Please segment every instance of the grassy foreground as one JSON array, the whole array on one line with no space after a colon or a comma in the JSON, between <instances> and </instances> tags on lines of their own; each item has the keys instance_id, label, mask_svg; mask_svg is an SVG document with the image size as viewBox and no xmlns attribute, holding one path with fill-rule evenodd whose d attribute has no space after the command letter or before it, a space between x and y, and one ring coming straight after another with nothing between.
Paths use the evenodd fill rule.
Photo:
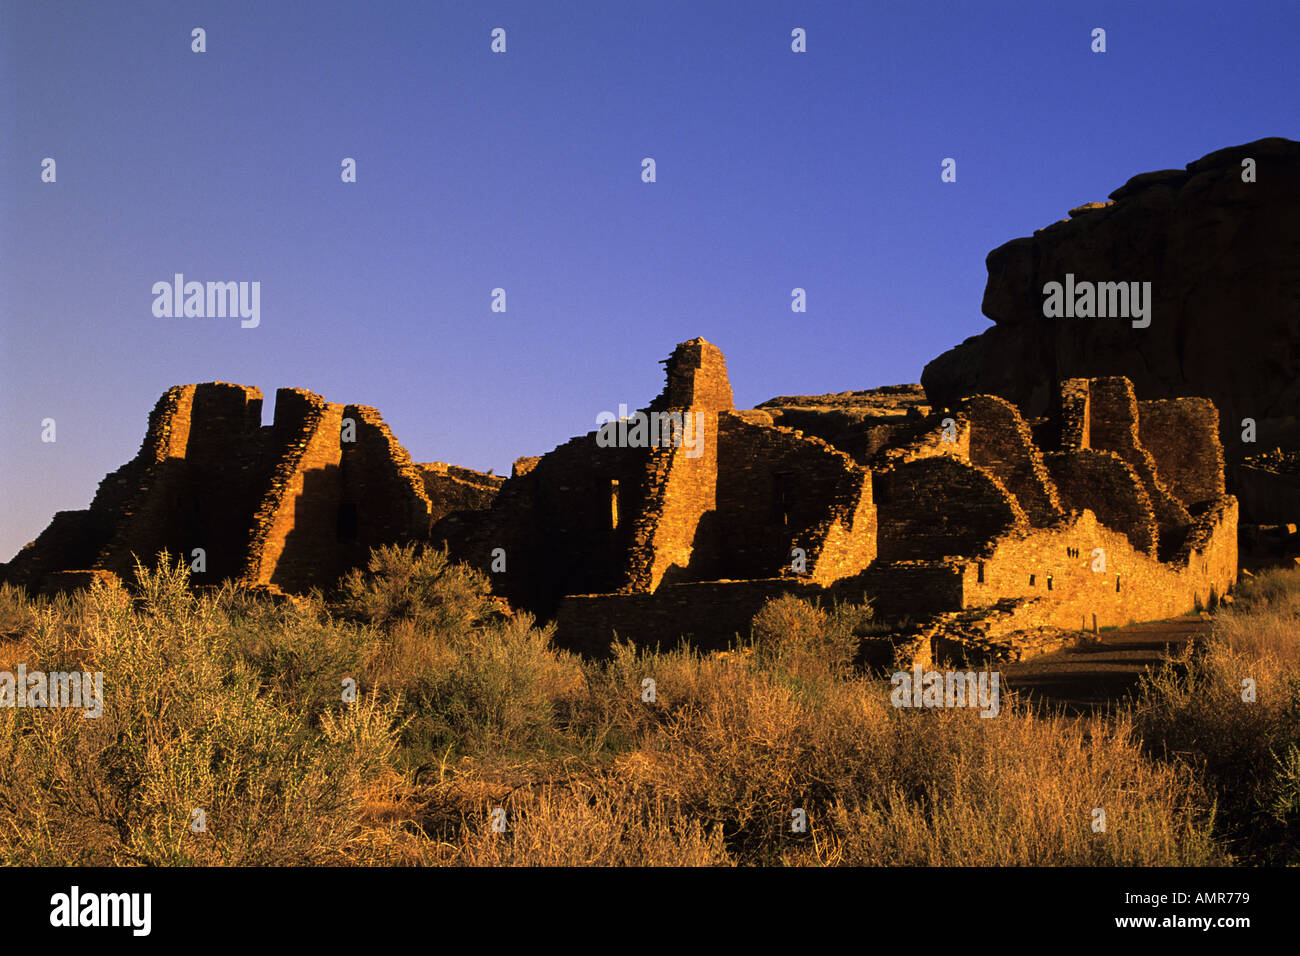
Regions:
<instances>
[{"instance_id":1,"label":"grassy foreground","mask_svg":"<svg viewBox=\"0 0 1300 956\"><path fill-rule=\"evenodd\" d=\"M608 661L591 662L554 648L550 632L491 598L485 578L436 554L389 548L374 553L368 573L353 573L335 595L276 601L232 588L194 591L181 568L139 569L134 590L98 587L71 597L32 600L16 589L0 588L0 671L103 671L104 715L88 720L79 710L0 707L0 862L27 865L294 865L298 864L529 865L1164 865L1300 863L1300 572L1274 572L1248 581L1216 620L1216 640L1145 683L1140 696L1108 716L1075 718L1037 714L1004 694L999 716L983 719L975 709L894 709L887 680L855 671L851 661L871 613L864 607L817 608L789 598L769 604L755 619L752 642L729 653L645 652L620 644ZM795 809L806 814L806 832L791 832ZM645 678L654 680L655 702L642 701ZM1105 810L1105 832L1094 832L1095 808ZM1254 681L1255 701L1242 701L1245 679Z\"/></svg>"}]
</instances>

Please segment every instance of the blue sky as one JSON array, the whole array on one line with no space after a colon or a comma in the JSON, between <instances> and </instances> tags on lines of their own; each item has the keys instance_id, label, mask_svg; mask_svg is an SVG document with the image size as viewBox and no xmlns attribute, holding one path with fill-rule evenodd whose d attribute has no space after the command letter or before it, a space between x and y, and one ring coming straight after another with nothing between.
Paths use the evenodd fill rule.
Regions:
<instances>
[{"instance_id":1,"label":"blue sky","mask_svg":"<svg viewBox=\"0 0 1300 956\"><path fill-rule=\"evenodd\" d=\"M662 388L660 361L676 343L702 334L726 353L739 406L781 394L836 391L917 380L927 360L989 325L980 312L987 252L1113 190L1136 172L1182 166L1212 150L1266 136L1298 137L1300 3L1175 3L882 3L668 2L77 3L0 1L0 298L0 560L36 536L55 511L87 506L101 477L136 454L151 406L170 385L221 379L261 387L269 420L276 386L308 387L333 401L377 405L416 461L441 460L507 474L512 461L594 428L599 411L644 404ZM261 325L242 329L237 319L155 318L151 287L180 271L188 280L261 282ZM957 159L957 183L940 182L940 161ZM807 313L791 313L792 288L807 289ZM342 158L357 160L357 183L340 182ZM1090 52L1093 28L1107 30L1107 53ZM793 28L807 30L807 53L790 51ZM206 29L207 52L191 52L192 28ZM491 30L506 29L506 53L491 53ZM657 182L641 182L642 158L655 158ZM43 158L57 160L57 182L41 182ZM495 287L506 289L507 312L489 310ZM55 418L57 441L41 442L43 419Z\"/></svg>"}]
</instances>

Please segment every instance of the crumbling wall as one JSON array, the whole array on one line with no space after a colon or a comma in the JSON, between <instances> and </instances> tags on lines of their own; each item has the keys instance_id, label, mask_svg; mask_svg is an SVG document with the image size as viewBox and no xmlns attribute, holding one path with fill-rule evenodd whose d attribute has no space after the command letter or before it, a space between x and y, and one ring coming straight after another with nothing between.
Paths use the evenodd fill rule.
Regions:
<instances>
[{"instance_id":1,"label":"crumbling wall","mask_svg":"<svg viewBox=\"0 0 1300 956\"><path fill-rule=\"evenodd\" d=\"M1210 606L1215 598L1223 595L1236 584L1239 560L1237 528L1239 517L1239 502L1235 496L1225 494L1219 497L1194 518L1192 525L1173 563L1183 570L1184 577L1196 591L1197 601L1203 606Z\"/></svg>"},{"instance_id":2,"label":"crumbling wall","mask_svg":"<svg viewBox=\"0 0 1300 956\"><path fill-rule=\"evenodd\" d=\"M664 391L648 406L648 411L661 411L690 409L706 412L728 411L734 408L734 401L724 356L720 349L700 337L676 346L671 356L662 362L666 367L666 383Z\"/></svg>"},{"instance_id":3,"label":"crumbling wall","mask_svg":"<svg viewBox=\"0 0 1300 956\"><path fill-rule=\"evenodd\" d=\"M1058 451L1068 451L1091 448L1090 406L1091 398L1090 382L1086 379L1069 379L1060 384L1059 434Z\"/></svg>"},{"instance_id":4,"label":"crumbling wall","mask_svg":"<svg viewBox=\"0 0 1300 956\"><path fill-rule=\"evenodd\" d=\"M164 549L178 557L184 553L176 540L176 531L179 527L184 474L183 460L189 438L192 404L197 385L170 388L159 400L150 416L148 428L134 467L127 469L120 476L128 484L112 486L110 492L116 504L112 518L112 531L92 566L111 571L126 580L131 580L136 559L149 566Z\"/></svg>"},{"instance_id":5,"label":"crumbling wall","mask_svg":"<svg viewBox=\"0 0 1300 956\"><path fill-rule=\"evenodd\" d=\"M130 462L103 478L89 510L60 514L36 541L0 570L5 579L36 589L53 573L77 571L58 581L89 580L85 572L104 571L130 581L136 557L149 566L163 549L190 565L195 583L213 583L236 577L293 590L332 583L344 569L363 562L372 546L426 538L433 506L425 490L431 480L442 492L437 505L443 514L455 507L481 507L494 496L499 479L446 465L435 478L414 465L373 407L334 405L307 391L279 389L274 426L261 426L262 395L259 389L218 382L170 388L154 406L140 451ZM345 443L341 428L345 413L356 429Z\"/></svg>"},{"instance_id":6,"label":"crumbling wall","mask_svg":"<svg viewBox=\"0 0 1300 956\"><path fill-rule=\"evenodd\" d=\"M1156 469L1165 486L1190 512L1222 497L1225 492L1225 458L1219 435L1219 415L1212 402L1202 398L1177 398L1138 402L1138 433L1141 444L1155 461Z\"/></svg>"},{"instance_id":7,"label":"crumbling wall","mask_svg":"<svg viewBox=\"0 0 1300 956\"><path fill-rule=\"evenodd\" d=\"M685 446L651 449L644 486L646 501L638 516L629 561L628 580L624 589L630 591L653 591L663 582L672 583L709 576L718 559L715 531L707 517L716 517L718 468L718 416L716 412L701 413L700 426L694 436L698 453L692 458Z\"/></svg>"},{"instance_id":8,"label":"crumbling wall","mask_svg":"<svg viewBox=\"0 0 1300 956\"><path fill-rule=\"evenodd\" d=\"M93 566L131 580L135 557L150 565L162 549L193 566L197 548L202 550L203 562L195 571L195 580L215 582L239 572L248 541L249 526L246 520L255 499L260 467L259 441L262 398L260 390L228 383L215 382L170 389L157 404L140 456L147 466L133 470L138 482L133 493L120 486L111 488L109 496L125 503L111 519L115 530Z\"/></svg>"},{"instance_id":9,"label":"crumbling wall","mask_svg":"<svg viewBox=\"0 0 1300 956\"><path fill-rule=\"evenodd\" d=\"M0 565L3 580L35 590L48 575L68 568L89 568L96 558L109 532L97 529L94 512L87 509L57 512L49 524L34 541L27 544L7 565Z\"/></svg>"},{"instance_id":10,"label":"crumbling wall","mask_svg":"<svg viewBox=\"0 0 1300 956\"><path fill-rule=\"evenodd\" d=\"M353 441L342 442L339 509L335 519L336 538L344 566L358 565L364 562L371 549L380 545L427 539L433 506L426 492L426 476L396 439L376 409L370 406L346 405L341 419L354 423Z\"/></svg>"},{"instance_id":11,"label":"crumbling wall","mask_svg":"<svg viewBox=\"0 0 1300 956\"><path fill-rule=\"evenodd\" d=\"M737 636L748 639L753 617L769 599L790 593L810 599L821 593L817 586L790 579L700 582L661 586L655 593L571 595L563 599L556 618L556 641L562 647L594 655L606 655L615 636L646 648L677 646L683 639L700 651L722 650L732 644Z\"/></svg>"},{"instance_id":12,"label":"crumbling wall","mask_svg":"<svg viewBox=\"0 0 1300 956\"><path fill-rule=\"evenodd\" d=\"M929 457L949 456L967 462L970 456L970 421L962 414L938 413L896 428L889 441L874 454L867 464L874 468L887 467L891 464Z\"/></svg>"},{"instance_id":13,"label":"crumbling wall","mask_svg":"<svg viewBox=\"0 0 1300 956\"><path fill-rule=\"evenodd\" d=\"M490 507L505 480L502 476L481 473L474 470L440 462L416 464L422 477L425 494L429 500L431 509L430 518L432 523L453 512L482 510Z\"/></svg>"},{"instance_id":14,"label":"crumbling wall","mask_svg":"<svg viewBox=\"0 0 1300 956\"><path fill-rule=\"evenodd\" d=\"M1014 495L1033 526L1047 527L1061 520L1064 514L1055 486L1043 462L1042 454L1034 444L1030 428L1014 407L1004 400L993 396L972 396L962 403L961 410L970 422L969 454L972 463L992 473Z\"/></svg>"},{"instance_id":15,"label":"crumbling wall","mask_svg":"<svg viewBox=\"0 0 1300 956\"><path fill-rule=\"evenodd\" d=\"M1065 526L1009 535L999 540L985 557L968 563L963 572L963 605L969 608L985 607L1010 597L1035 598L998 623L999 632L1046 626L1085 630L1177 616L1199 607L1208 607L1236 584L1236 500L1224 495L1195 520L1194 532L1175 561L1163 562L1133 547L1128 537L1101 524L1090 510L1081 513Z\"/></svg>"},{"instance_id":16,"label":"crumbling wall","mask_svg":"<svg viewBox=\"0 0 1300 956\"><path fill-rule=\"evenodd\" d=\"M846 455L821 440L792 430L764 424L749 414L722 414L719 419L719 450L717 506L721 545L718 564L711 578L764 578L779 575L792 566L792 550L797 547L805 550L808 574L815 578L831 528L838 522L827 561L835 567L858 571L875 557L876 545L868 472Z\"/></svg>"},{"instance_id":17,"label":"crumbling wall","mask_svg":"<svg viewBox=\"0 0 1300 956\"><path fill-rule=\"evenodd\" d=\"M274 585L285 590L298 590L326 580L335 580L344 568L339 552L339 515L342 493L340 472L342 459L341 429L345 406L328 402L313 393L297 389L277 389L273 434L276 463L260 505L255 514L244 576L253 583Z\"/></svg>"},{"instance_id":18,"label":"crumbling wall","mask_svg":"<svg viewBox=\"0 0 1300 956\"><path fill-rule=\"evenodd\" d=\"M1114 452L1085 449L1052 453L1045 456L1045 464L1058 490L1059 498L1065 508L1073 512L1092 511L1102 524L1126 536L1134 549L1152 556L1157 554L1159 531L1148 492L1131 465Z\"/></svg>"},{"instance_id":19,"label":"crumbling wall","mask_svg":"<svg viewBox=\"0 0 1300 956\"><path fill-rule=\"evenodd\" d=\"M991 473L951 457L933 457L904 462L873 472L873 494L878 516L878 548L880 560L893 561L975 555L997 537L1016 527L1028 527L1028 517L1013 497Z\"/></svg>"},{"instance_id":20,"label":"crumbling wall","mask_svg":"<svg viewBox=\"0 0 1300 956\"><path fill-rule=\"evenodd\" d=\"M1157 471L1154 459L1139 440L1138 407L1132 384L1128 379L1117 376L1109 376L1090 380L1090 448L1115 452L1133 467L1148 493L1162 540L1168 545L1181 540L1191 522L1191 517L1186 508L1169 491Z\"/></svg>"},{"instance_id":21,"label":"crumbling wall","mask_svg":"<svg viewBox=\"0 0 1300 956\"><path fill-rule=\"evenodd\" d=\"M563 444L505 482L490 511L469 541L453 542L453 556L490 571L492 550L500 548L506 552L506 572L491 575L495 588L513 604L545 619L553 616L563 594L615 592L627 587L634 532L647 501L646 483L651 449L642 447L600 447L595 430Z\"/></svg>"},{"instance_id":22,"label":"crumbling wall","mask_svg":"<svg viewBox=\"0 0 1300 956\"><path fill-rule=\"evenodd\" d=\"M833 504L827 517L803 536L809 558L807 573L812 582L825 586L861 571L874 561L877 553L877 517L872 494L871 474L864 469L847 487L841 498Z\"/></svg>"}]
</instances>

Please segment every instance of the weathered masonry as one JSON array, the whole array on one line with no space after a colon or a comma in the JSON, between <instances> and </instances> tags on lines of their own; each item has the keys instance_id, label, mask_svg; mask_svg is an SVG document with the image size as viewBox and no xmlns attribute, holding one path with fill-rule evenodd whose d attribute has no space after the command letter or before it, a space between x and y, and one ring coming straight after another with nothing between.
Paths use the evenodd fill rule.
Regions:
<instances>
[{"instance_id":1,"label":"weathered masonry","mask_svg":"<svg viewBox=\"0 0 1300 956\"><path fill-rule=\"evenodd\" d=\"M934 412L916 386L772 401L754 410L736 410L722 351L699 338L678 345L666 363L666 386L643 413L700 423L692 441L610 444L597 430L569 441L544 456L518 459L508 481L446 464L414 464L372 407L334 404L303 390L278 390L273 425L262 426L259 390L220 382L174 387L156 405L139 455L103 480L88 510L58 513L43 534L1 569L4 578L37 589L81 586L99 577L129 577L136 555L148 564L163 549L190 560L201 548L205 569L195 581L235 580L292 591L331 584L379 544L426 541L483 570L510 603L556 624L561 643L600 654L617 634L637 642L721 647L741 633L767 598L786 593L872 602L882 616L920 622L934 645L1028 648L1041 629L1088 629L1166 617L1211 605L1235 583L1237 500L1226 493L1218 417L1214 404L1198 397L1139 401L1126 377L1072 378L1060 383L1056 415L1027 421L1010 401L990 395L967 396L950 411Z\"/></svg>"},{"instance_id":2,"label":"weathered masonry","mask_svg":"<svg viewBox=\"0 0 1300 956\"><path fill-rule=\"evenodd\" d=\"M439 463L414 464L373 407L330 403L306 390L278 389L273 425L261 426L262 395L258 389L220 382L173 387L154 407L142 447L134 459L103 479L89 509L57 513L48 528L3 568L3 578L35 589L76 585L107 572L129 580L136 556L149 565L163 549L190 562L200 548L205 570L195 575L196 583L236 579L292 591L333 584L344 570L363 563L374 545L425 540L431 523L451 510L483 507L493 499L502 479Z\"/></svg>"},{"instance_id":3,"label":"weathered masonry","mask_svg":"<svg viewBox=\"0 0 1300 956\"><path fill-rule=\"evenodd\" d=\"M433 537L450 545L457 556L490 571L493 553L507 560L492 578L512 603L558 622L559 639L570 646L600 652L616 634L643 643L672 643L685 636L700 646L720 646L740 632L767 598L784 592L872 600L883 615L932 620L937 636L951 620L983 642L1043 627L1088 629L1174 615L1212 604L1235 583L1237 503L1224 489L1224 464L1214 405L1196 397L1139 403L1127 378L1072 379L1061 384L1061 414L1029 424L1007 400L985 395L966 398L951 415L935 413L908 387L806 399L781 399L749 412L734 409L722 352L698 339L679 345L667 362L667 387L644 411L704 414L703 450L693 459L680 447L601 447L593 430L538 458L521 459L490 508L471 515L453 515L434 527Z\"/></svg>"}]
</instances>

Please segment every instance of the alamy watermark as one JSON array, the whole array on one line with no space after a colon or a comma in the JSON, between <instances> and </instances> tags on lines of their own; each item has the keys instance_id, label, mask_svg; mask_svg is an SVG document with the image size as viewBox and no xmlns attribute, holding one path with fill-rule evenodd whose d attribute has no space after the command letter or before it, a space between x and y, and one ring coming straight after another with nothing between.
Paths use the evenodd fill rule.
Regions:
<instances>
[{"instance_id":1,"label":"alamy watermark","mask_svg":"<svg viewBox=\"0 0 1300 956\"><path fill-rule=\"evenodd\" d=\"M27 671L25 664L19 663L16 672L0 671L0 707L37 708L81 708L85 718L99 718L103 712L103 672L59 672Z\"/></svg>"},{"instance_id":2,"label":"alamy watermark","mask_svg":"<svg viewBox=\"0 0 1300 956\"><path fill-rule=\"evenodd\" d=\"M1043 287L1043 316L1049 318L1130 318L1134 328L1147 328L1151 323L1152 282L1107 282L1075 281L1074 273L1067 273L1064 282L1049 281Z\"/></svg>"},{"instance_id":3,"label":"alamy watermark","mask_svg":"<svg viewBox=\"0 0 1300 956\"><path fill-rule=\"evenodd\" d=\"M150 892L108 893L81 892L79 885L72 885L69 892L53 894L50 899L51 911L49 921L51 926L58 928L97 927L129 927L135 937L148 936L151 931L151 912L152 896Z\"/></svg>"},{"instance_id":4,"label":"alamy watermark","mask_svg":"<svg viewBox=\"0 0 1300 956\"><path fill-rule=\"evenodd\" d=\"M608 411L601 412L596 419L598 429L596 441L599 447L683 447L687 458L698 458L703 452L705 412L650 412L638 411L629 417L627 406L620 403L618 416Z\"/></svg>"},{"instance_id":5,"label":"alamy watermark","mask_svg":"<svg viewBox=\"0 0 1300 956\"><path fill-rule=\"evenodd\" d=\"M924 671L918 664L912 672L896 671L891 678L892 685L891 702L895 707L968 707L981 709L981 717L996 717L1000 710L1000 673L985 671Z\"/></svg>"},{"instance_id":6,"label":"alamy watermark","mask_svg":"<svg viewBox=\"0 0 1300 956\"><path fill-rule=\"evenodd\" d=\"M199 282L195 281L186 282L182 273L176 273L171 283L160 281L154 283L151 290L155 298L152 309L153 315L159 318L213 318L240 317L242 328L256 328L260 323L260 281Z\"/></svg>"}]
</instances>

